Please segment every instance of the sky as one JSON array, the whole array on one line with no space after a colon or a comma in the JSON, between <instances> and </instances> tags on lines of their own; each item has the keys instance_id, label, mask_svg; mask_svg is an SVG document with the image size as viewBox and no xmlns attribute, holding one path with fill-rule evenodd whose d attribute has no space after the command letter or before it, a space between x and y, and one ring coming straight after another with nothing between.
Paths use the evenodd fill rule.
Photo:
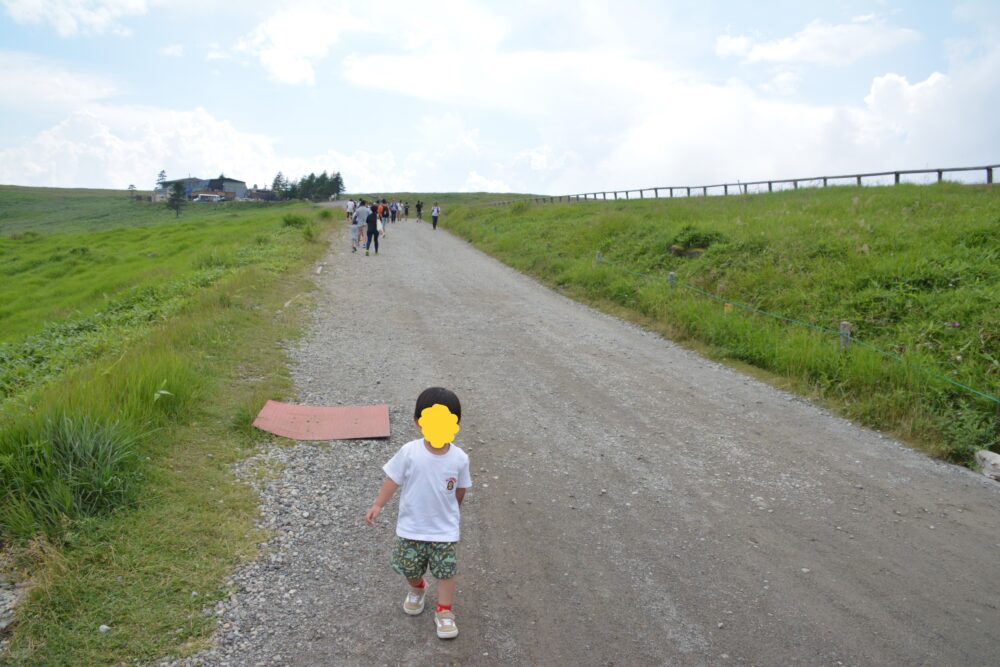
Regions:
<instances>
[{"instance_id":1,"label":"sky","mask_svg":"<svg viewBox=\"0 0 1000 667\"><path fill-rule=\"evenodd\" d=\"M366 0L362 2L161 0L0 0L0 180L2 184L150 190L162 169L169 178L227 176L268 187L278 172L293 180L311 173L340 172L349 192L528 192L548 195L892 170L982 165L1000 162L1000 2L792 0L670 2L666 0L508 0L493 2Z\"/></svg>"}]
</instances>

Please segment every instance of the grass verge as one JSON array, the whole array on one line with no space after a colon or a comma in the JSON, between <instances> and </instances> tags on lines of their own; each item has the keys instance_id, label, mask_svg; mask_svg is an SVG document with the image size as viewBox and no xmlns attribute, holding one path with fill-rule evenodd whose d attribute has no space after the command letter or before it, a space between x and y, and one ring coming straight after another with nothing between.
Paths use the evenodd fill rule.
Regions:
<instances>
[{"instance_id":1,"label":"grass verge","mask_svg":"<svg viewBox=\"0 0 1000 667\"><path fill-rule=\"evenodd\" d=\"M995 403L957 387L957 382L995 396L1000 382L1000 242L992 231L1000 217L1000 189L951 184L876 188L833 188L748 196L539 205L523 202L507 207L452 206L447 226L495 257L583 300L647 320L676 340L698 342L718 358L749 364L786 379L797 391L819 397L845 414L868 425L890 431L947 460L971 466L976 448L1000 449L1000 422ZM847 354L840 351L836 331L845 319L853 324L855 341ZM669 274L675 274L677 287L670 287Z\"/></svg>"},{"instance_id":2,"label":"grass verge","mask_svg":"<svg viewBox=\"0 0 1000 667\"><path fill-rule=\"evenodd\" d=\"M291 387L280 342L296 335L302 322L295 311L307 300L297 299L290 308L282 305L310 288L300 269L324 252L323 243L309 243L296 231L297 244L287 246L282 266L243 266L198 289L168 319L155 322L123 348L105 352L7 402L0 443L37 442L53 445L34 460L54 467L121 454L121 468L98 466L103 470L121 470L125 485L95 474L68 485L70 499L59 505L59 484L28 484L27 493L5 492L5 498L30 498L36 488L49 488L48 512L34 511L35 531L28 520L19 528L17 503L5 503L1 519L8 537L21 537L7 546L12 560L32 577L32 588L18 609L9 651L0 661L13 665L99 665L147 663L167 654L193 652L204 646L215 622L201 612L227 594L222 581L239 561L251 555L261 538L254 527L256 501L250 489L236 482L227 466L252 450L257 436L249 423L266 398L283 398ZM113 501L110 506L87 506L95 497ZM33 473L49 470L42 464L30 466ZM112 629L104 635L97 630L103 623ZM61 429L65 438L47 437ZM54 479L68 479L54 470ZM5 485L16 478L4 475Z\"/></svg>"}]
</instances>

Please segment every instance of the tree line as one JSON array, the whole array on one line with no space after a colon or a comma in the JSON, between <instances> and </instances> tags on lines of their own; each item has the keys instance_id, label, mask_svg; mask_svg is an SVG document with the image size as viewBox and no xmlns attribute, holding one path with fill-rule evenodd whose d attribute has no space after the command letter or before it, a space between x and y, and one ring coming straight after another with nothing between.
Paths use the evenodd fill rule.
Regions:
<instances>
[{"instance_id":1,"label":"tree line","mask_svg":"<svg viewBox=\"0 0 1000 667\"><path fill-rule=\"evenodd\" d=\"M279 199L306 199L314 201L328 200L331 196L338 197L345 191L344 183L340 171L329 174L325 171L318 176L312 173L296 181L290 181L279 171L272 183L272 190Z\"/></svg>"}]
</instances>

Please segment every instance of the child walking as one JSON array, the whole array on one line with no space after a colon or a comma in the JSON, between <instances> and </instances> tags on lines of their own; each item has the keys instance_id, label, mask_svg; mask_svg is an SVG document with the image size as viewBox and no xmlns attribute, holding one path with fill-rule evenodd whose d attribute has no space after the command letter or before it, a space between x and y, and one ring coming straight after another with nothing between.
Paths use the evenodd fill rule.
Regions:
<instances>
[{"instance_id":1,"label":"child walking","mask_svg":"<svg viewBox=\"0 0 1000 667\"><path fill-rule=\"evenodd\" d=\"M452 391L439 387L432 387L423 391L417 399L413 418L425 437L406 443L383 467L386 477L374 502L364 518L370 527L397 490L401 488L395 543L391 559L392 570L406 578L409 588L403 603L403 611L409 615L419 615L424 609L426 582L423 575L428 569L437 581L438 602L435 614L436 633L439 638L450 639L459 634L452 608L456 586L457 562L456 548L460 535L460 507L471 482L469 458L453 441L459 429L461 406L458 398Z\"/></svg>"}]
</instances>

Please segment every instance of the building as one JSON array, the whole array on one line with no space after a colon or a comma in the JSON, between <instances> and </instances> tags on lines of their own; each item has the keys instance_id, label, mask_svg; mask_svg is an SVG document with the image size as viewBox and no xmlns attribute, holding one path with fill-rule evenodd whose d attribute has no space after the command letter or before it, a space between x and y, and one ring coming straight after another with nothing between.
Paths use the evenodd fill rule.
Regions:
<instances>
[{"instance_id":1,"label":"building","mask_svg":"<svg viewBox=\"0 0 1000 667\"><path fill-rule=\"evenodd\" d=\"M188 200L201 195L219 195L226 200L245 199L247 195L247 188L245 182L223 176L215 179L204 179L193 177L164 181L162 185L154 191L153 202L161 202L167 200L175 183L180 183Z\"/></svg>"},{"instance_id":2,"label":"building","mask_svg":"<svg viewBox=\"0 0 1000 667\"><path fill-rule=\"evenodd\" d=\"M247 194L247 187L245 182L227 177L220 176L220 178L208 180L208 189L214 192L218 192L225 193L227 199L245 199Z\"/></svg>"}]
</instances>

